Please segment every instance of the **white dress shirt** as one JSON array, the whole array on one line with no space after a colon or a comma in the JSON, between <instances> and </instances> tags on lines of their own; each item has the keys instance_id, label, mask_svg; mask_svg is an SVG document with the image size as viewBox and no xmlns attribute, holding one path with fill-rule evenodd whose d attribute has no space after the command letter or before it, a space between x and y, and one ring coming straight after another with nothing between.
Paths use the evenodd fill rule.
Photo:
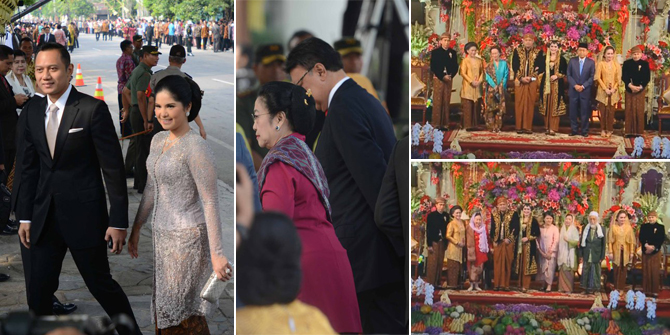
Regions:
<instances>
[{"instance_id":1,"label":"white dress shirt","mask_svg":"<svg viewBox=\"0 0 670 335\"><path fill-rule=\"evenodd\" d=\"M329 95L328 102L328 106L326 106L326 108L327 110L330 106L332 99L336 92L343 84L346 80L350 79L350 77L346 76L345 77L337 83L336 84L330 92Z\"/></svg>"}]
</instances>

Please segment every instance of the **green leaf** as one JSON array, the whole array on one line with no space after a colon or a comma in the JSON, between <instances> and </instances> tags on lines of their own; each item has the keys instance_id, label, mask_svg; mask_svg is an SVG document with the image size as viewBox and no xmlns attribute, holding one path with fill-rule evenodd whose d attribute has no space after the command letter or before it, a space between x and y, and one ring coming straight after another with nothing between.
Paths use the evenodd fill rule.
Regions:
<instances>
[{"instance_id":1,"label":"green leaf","mask_svg":"<svg viewBox=\"0 0 670 335\"><path fill-rule=\"evenodd\" d=\"M553 12L556 12L556 9L558 4L558 0L552 0L552 1L549 6L549 10Z\"/></svg>"}]
</instances>

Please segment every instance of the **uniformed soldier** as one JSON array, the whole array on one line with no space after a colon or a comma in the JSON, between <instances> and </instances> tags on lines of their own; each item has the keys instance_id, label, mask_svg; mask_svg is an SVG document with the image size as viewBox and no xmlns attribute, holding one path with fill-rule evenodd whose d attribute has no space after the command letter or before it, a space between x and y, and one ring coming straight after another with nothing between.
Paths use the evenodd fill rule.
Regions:
<instances>
[{"instance_id":1,"label":"uniformed soldier","mask_svg":"<svg viewBox=\"0 0 670 335\"><path fill-rule=\"evenodd\" d=\"M348 76L372 95L376 98L379 99L378 95L371 81L364 75L360 73L363 66L362 49L360 41L352 37L346 37L340 40L339 40L334 43L334 48L341 56L344 70Z\"/></svg>"},{"instance_id":2,"label":"uniformed soldier","mask_svg":"<svg viewBox=\"0 0 670 335\"><path fill-rule=\"evenodd\" d=\"M155 95L154 90L159 81L164 78L171 75L178 75L192 80L192 77L186 73L181 71L181 67L186 61L186 57L185 48L180 45L175 45L171 47L169 54L169 66L163 70L156 71L151 77L148 94L149 102L149 108L150 114L153 120L153 127L152 136L157 133L164 130L156 118L154 110L155 102ZM206 140L206 133L199 114L194 120L199 127L200 135Z\"/></svg>"},{"instance_id":3,"label":"uniformed soldier","mask_svg":"<svg viewBox=\"0 0 670 335\"><path fill-rule=\"evenodd\" d=\"M134 50L132 56L136 67L137 67L141 60L142 55L142 51L143 37L140 35L134 35L133 38L133 42Z\"/></svg>"},{"instance_id":4,"label":"uniformed soldier","mask_svg":"<svg viewBox=\"0 0 670 335\"><path fill-rule=\"evenodd\" d=\"M133 71L128 82L123 90L124 118L127 117L124 113L129 113L129 118L134 134L147 130L152 130L152 116L148 111L148 103L146 95L149 86L152 73L151 68L157 65L161 54L155 46L144 46L142 49L143 55L142 60L139 64ZM139 193L143 193L147 178L146 160L149 152L151 137L150 133L136 136L137 159L135 166L135 170L134 179L135 183L134 187Z\"/></svg>"},{"instance_id":5,"label":"uniformed soldier","mask_svg":"<svg viewBox=\"0 0 670 335\"><path fill-rule=\"evenodd\" d=\"M256 99L261 86L272 81L283 81L287 79L287 75L284 69L284 64L286 60L283 48L280 44L270 44L259 46L256 51L253 69L257 79L257 84L246 91L242 92L237 95L237 103L236 118L237 122L242 128L251 146L252 152L251 152L256 170L260 167L261 162L268 150L259 146L253 128L254 121L252 116Z\"/></svg>"}]
</instances>

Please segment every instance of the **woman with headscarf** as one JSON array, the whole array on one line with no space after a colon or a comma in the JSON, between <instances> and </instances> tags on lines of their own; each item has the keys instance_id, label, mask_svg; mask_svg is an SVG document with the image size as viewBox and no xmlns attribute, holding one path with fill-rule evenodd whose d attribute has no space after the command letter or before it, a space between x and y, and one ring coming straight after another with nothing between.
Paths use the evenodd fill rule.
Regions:
<instances>
[{"instance_id":1,"label":"woman with headscarf","mask_svg":"<svg viewBox=\"0 0 670 335\"><path fill-rule=\"evenodd\" d=\"M491 61L485 68L486 77L485 88L485 121L488 130L494 132L500 132L502 125L502 118L506 112L505 96L509 74L509 69L506 61L501 59L501 49L497 45L490 48Z\"/></svg>"},{"instance_id":2,"label":"woman with headscarf","mask_svg":"<svg viewBox=\"0 0 670 335\"><path fill-rule=\"evenodd\" d=\"M558 275L558 291L564 293L572 293L574 286L574 273L578 267L578 261L576 251L576 249L579 244L579 232L574 223L574 218L573 214L567 214L563 225L560 230L560 234L558 244L558 248L557 263L559 272Z\"/></svg>"},{"instance_id":3,"label":"woman with headscarf","mask_svg":"<svg viewBox=\"0 0 670 335\"><path fill-rule=\"evenodd\" d=\"M585 294L589 294L593 292L598 292L601 288L601 263L605 256L607 247L606 228L599 224L599 214L593 210L588 217L589 224L584 227L580 239L580 246L582 259L582 264L581 286Z\"/></svg>"},{"instance_id":4,"label":"woman with headscarf","mask_svg":"<svg viewBox=\"0 0 670 335\"><path fill-rule=\"evenodd\" d=\"M479 286L480 279L483 272L484 263L488 260L488 254L489 250L487 232L486 226L480 212L476 212L470 219L469 224L466 229L467 259L470 287L466 290L470 291L474 290L479 291L483 290Z\"/></svg>"},{"instance_id":5,"label":"woman with headscarf","mask_svg":"<svg viewBox=\"0 0 670 335\"><path fill-rule=\"evenodd\" d=\"M517 253L516 272L519 276L520 280L520 286L523 293L529 289L532 275L536 275L538 271L537 260L537 240L540 236L540 228L539 224L532 214L532 209L530 204L524 204L520 216L520 241L518 244Z\"/></svg>"},{"instance_id":6,"label":"woman with headscarf","mask_svg":"<svg viewBox=\"0 0 670 335\"><path fill-rule=\"evenodd\" d=\"M540 241L538 250L541 256L540 259L540 267L537 280L544 280L547 285L545 291L550 293L557 265L557 261L556 259L558 248L559 232L558 228L554 225L554 218L553 214L549 212L544 212L543 217L544 224L540 229Z\"/></svg>"},{"instance_id":7,"label":"woman with headscarf","mask_svg":"<svg viewBox=\"0 0 670 335\"><path fill-rule=\"evenodd\" d=\"M631 264L633 260L633 254L635 251L636 238L627 213L626 211L620 210L611 218L610 229L608 237L609 255L610 259L613 264L614 282L615 289L622 290L625 288L627 273L628 271L627 266Z\"/></svg>"},{"instance_id":8,"label":"woman with headscarf","mask_svg":"<svg viewBox=\"0 0 670 335\"><path fill-rule=\"evenodd\" d=\"M460 283L459 279L462 267L463 257L463 249L465 246L465 224L461 218L462 210L461 206L455 205L450 210L450 214L453 219L451 221L447 226L447 231L446 238L449 243L448 243L446 255L447 261L447 286L450 288L456 288Z\"/></svg>"},{"instance_id":9,"label":"woman with headscarf","mask_svg":"<svg viewBox=\"0 0 670 335\"><path fill-rule=\"evenodd\" d=\"M559 128L560 117L566 114L565 91L565 77L567 73L567 62L561 55L560 44L558 40L552 40L548 46L548 51L545 58L545 64L546 72L542 77L540 84L540 114L544 115L546 131L546 135L555 135Z\"/></svg>"},{"instance_id":10,"label":"woman with headscarf","mask_svg":"<svg viewBox=\"0 0 670 335\"><path fill-rule=\"evenodd\" d=\"M598 84L596 98L598 105L598 109L601 114L601 122L602 126L601 137L611 137L613 129L615 107L621 98L619 92L619 84L621 81L621 67L614 59L615 52L613 46L606 46L603 52L603 59L597 63L595 75L595 80Z\"/></svg>"},{"instance_id":11,"label":"woman with headscarf","mask_svg":"<svg viewBox=\"0 0 670 335\"><path fill-rule=\"evenodd\" d=\"M465 50L467 57L462 61L459 72L463 79L461 92L463 128L467 130L476 127L477 123L476 112L476 105L481 96L481 85L484 80L484 69L481 59L477 58L477 43L470 42L465 45Z\"/></svg>"}]
</instances>

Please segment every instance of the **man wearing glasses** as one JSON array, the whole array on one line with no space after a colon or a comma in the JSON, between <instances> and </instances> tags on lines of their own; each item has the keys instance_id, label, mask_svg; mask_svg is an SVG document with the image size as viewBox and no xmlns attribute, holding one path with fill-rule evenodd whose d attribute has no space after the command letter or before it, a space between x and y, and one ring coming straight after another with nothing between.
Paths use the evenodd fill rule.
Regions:
<instances>
[{"instance_id":1,"label":"man wearing glasses","mask_svg":"<svg viewBox=\"0 0 670 335\"><path fill-rule=\"evenodd\" d=\"M321 164L329 184L332 209L332 222L339 240L347 251L354 275L363 333L385 333L389 334L408 333L404 320L405 306L405 291L403 281L403 269L406 265L395 252L388 238L375 226L374 209L390 155L396 141L391 120L380 102L347 76L344 71L340 54L324 41L317 38L309 38L297 45L288 56L286 68L295 84L311 91L316 102L317 109L324 111L326 116L322 131L315 148L315 153Z\"/></svg>"}]
</instances>

